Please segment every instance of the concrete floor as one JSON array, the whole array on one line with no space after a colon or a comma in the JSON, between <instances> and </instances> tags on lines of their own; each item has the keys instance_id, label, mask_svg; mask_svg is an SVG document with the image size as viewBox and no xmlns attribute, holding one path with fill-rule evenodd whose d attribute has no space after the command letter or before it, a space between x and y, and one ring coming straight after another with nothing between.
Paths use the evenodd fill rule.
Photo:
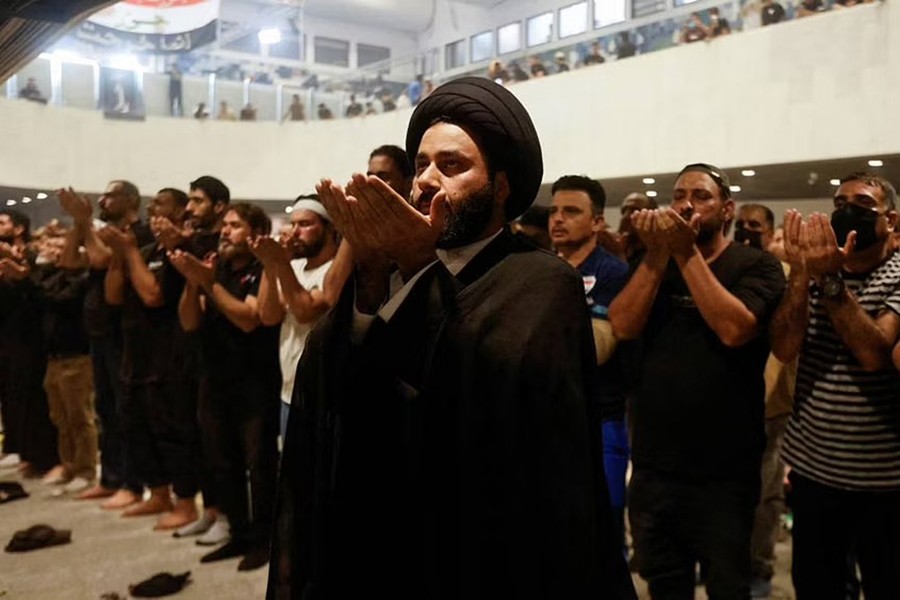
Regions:
<instances>
[{"instance_id":1,"label":"concrete floor","mask_svg":"<svg viewBox=\"0 0 900 600\"><path fill-rule=\"evenodd\" d=\"M15 531L42 523L58 529L72 529L72 540L70 544L19 554L3 553L0 557L0 599L97 600L105 593L115 592L128 599L128 587L160 572L179 573L190 570L192 582L178 594L177 598L205 600L261 599L265 596L267 568L245 573L236 571L238 559L201 565L198 558L210 549L196 546L193 538L175 539L170 534L151 530L156 517L124 518L99 508L99 502L74 500L64 497L51 497L52 488L37 481L19 479L14 470L0 472L0 480L18 480L32 497L0 505L0 544L5 546ZM778 564L772 600L794 600L789 578L790 544L789 538L777 546ZM650 600L644 582L635 575L635 581L641 600ZM706 594L698 587L697 600L705 600Z\"/></svg>"}]
</instances>

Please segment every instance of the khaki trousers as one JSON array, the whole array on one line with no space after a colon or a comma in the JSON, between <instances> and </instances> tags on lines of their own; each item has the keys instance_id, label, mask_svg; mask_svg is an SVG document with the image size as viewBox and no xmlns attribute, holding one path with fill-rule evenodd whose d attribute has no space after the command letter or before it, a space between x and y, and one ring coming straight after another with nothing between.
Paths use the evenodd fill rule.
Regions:
<instances>
[{"instance_id":1,"label":"khaki trousers","mask_svg":"<svg viewBox=\"0 0 900 600\"><path fill-rule=\"evenodd\" d=\"M93 403L94 382L91 361L88 355L63 358L49 358L44 383L51 419L58 429L58 441L60 460L69 475L90 480L95 479L98 450L98 434Z\"/></svg>"}]
</instances>

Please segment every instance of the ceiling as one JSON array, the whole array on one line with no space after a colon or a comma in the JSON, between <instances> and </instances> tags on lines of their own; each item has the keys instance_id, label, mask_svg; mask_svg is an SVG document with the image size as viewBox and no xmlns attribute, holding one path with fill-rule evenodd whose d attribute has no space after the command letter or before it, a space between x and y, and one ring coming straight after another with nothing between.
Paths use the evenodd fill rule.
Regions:
<instances>
[{"instance_id":1,"label":"ceiling","mask_svg":"<svg viewBox=\"0 0 900 600\"><path fill-rule=\"evenodd\" d=\"M281 9L298 15L301 8L306 16L337 20L347 23L382 27L409 32L422 32L430 26L434 13L437 0L221 0L220 14L223 20L244 20L255 13L277 11ZM475 1L484 5L484 0Z\"/></svg>"},{"instance_id":2,"label":"ceiling","mask_svg":"<svg viewBox=\"0 0 900 600\"><path fill-rule=\"evenodd\" d=\"M853 172L867 171L881 175L896 186L900 186L900 155L860 157L832 160L772 165L746 165L725 169L732 185L740 185L741 191L732 193L736 201L774 201L798 199L831 198L835 190L830 180L840 178ZM624 197L633 192L657 191L659 203L668 203L678 173L647 173L623 178L601 179L607 194L608 206L619 206ZM551 182L542 186L538 200L539 204L549 204ZM885 164L881 167L870 167L867 162L871 159L880 159ZM744 170L754 170L756 175L746 177L740 173ZM656 183L650 184L642 183L644 178L654 178Z\"/></svg>"},{"instance_id":3,"label":"ceiling","mask_svg":"<svg viewBox=\"0 0 900 600\"><path fill-rule=\"evenodd\" d=\"M34 59L38 54L91 12L115 3L108 0L3 0L0 6L0 81L4 80L22 66Z\"/></svg>"}]
</instances>

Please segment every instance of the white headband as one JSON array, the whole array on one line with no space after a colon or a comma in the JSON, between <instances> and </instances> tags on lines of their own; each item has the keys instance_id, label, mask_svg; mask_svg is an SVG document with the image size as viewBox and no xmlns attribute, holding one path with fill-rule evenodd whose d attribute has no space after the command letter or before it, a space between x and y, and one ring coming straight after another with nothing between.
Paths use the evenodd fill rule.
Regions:
<instances>
[{"instance_id":1,"label":"white headband","mask_svg":"<svg viewBox=\"0 0 900 600\"><path fill-rule=\"evenodd\" d=\"M311 199L300 199L294 203L292 211L301 210L308 210L315 213L327 221L332 222L325 207L319 201Z\"/></svg>"}]
</instances>

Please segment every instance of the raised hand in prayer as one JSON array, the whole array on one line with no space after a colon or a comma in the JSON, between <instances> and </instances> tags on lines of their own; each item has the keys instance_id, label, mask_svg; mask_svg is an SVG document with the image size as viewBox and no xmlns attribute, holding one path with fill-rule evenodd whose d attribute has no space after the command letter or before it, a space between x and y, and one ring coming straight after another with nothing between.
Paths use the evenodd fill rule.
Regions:
<instances>
[{"instance_id":1,"label":"raised hand in prayer","mask_svg":"<svg viewBox=\"0 0 900 600\"><path fill-rule=\"evenodd\" d=\"M846 257L854 249L856 238L856 231L851 232L848 236L844 248L840 248L837 243L836 237L831 225L829 216L822 213L813 213L809 218L806 225L808 233L808 245L804 250L805 264L810 276L817 281L826 275L839 273Z\"/></svg>"},{"instance_id":2,"label":"raised hand in prayer","mask_svg":"<svg viewBox=\"0 0 900 600\"><path fill-rule=\"evenodd\" d=\"M634 231L638 236L647 248L648 253L661 254L668 256L670 252L665 232L660 227L658 214L660 210L654 209L642 209L632 213L631 218Z\"/></svg>"},{"instance_id":3,"label":"raised hand in prayer","mask_svg":"<svg viewBox=\"0 0 900 600\"><path fill-rule=\"evenodd\" d=\"M56 193L61 206L66 213L71 216L76 223L86 223L90 222L93 212L91 201L87 196L79 195L75 192L73 188L60 188Z\"/></svg>"},{"instance_id":4,"label":"raised hand in prayer","mask_svg":"<svg viewBox=\"0 0 900 600\"><path fill-rule=\"evenodd\" d=\"M177 227L168 217L155 216L150 217L150 228L156 238L163 247L169 251L175 250L191 237L190 233L184 229Z\"/></svg>"},{"instance_id":5,"label":"raised hand in prayer","mask_svg":"<svg viewBox=\"0 0 900 600\"><path fill-rule=\"evenodd\" d=\"M111 225L98 229L97 234L98 238L105 244L115 253L122 255L130 248L137 248L137 241L134 233L130 230L123 231Z\"/></svg>"},{"instance_id":6,"label":"raised hand in prayer","mask_svg":"<svg viewBox=\"0 0 900 600\"><path fill-rule=\"evenodd\" d=\"M216 255L212 254L209 258L202 261L198 259L189 253L179 250L175 250L167 253L170 262L175 269L184 276L187 281L196 286L209 290L215 282L215 263Z\"/></svg>"},{"instance_id":7,"label":"raised hand in prayer","mask_svg":"<svg viewBox=\"0 0 900 600\"><path fill-rule=\"evenodd\" d=\"M805 260L805 256L809 246L809 237L807 224L803 222L801 213L795 209L788 209L785 214L784 221L784 241L785 261L789 264L792 273L797 273L804 272L806 268Z\"/></svg>"},{"instance_id":8,"label":"raised hand in prayer","mask_svg":"<svg viewBox=\"0 0 900 600\"><path fill-rule=\"evenodd\" d=\"M668 247L671 254L677 256L688 256L693 251L700 225L700 215L696 212L688 222L672 208L657 210L657 225L666 241Z\"/></svg>"},{"instance_id":9,"label":"raised hand in prayer","mask_svg":"<svg viewBox=\"0 0 900 600\"><path fill-rule=\"evenodd\" d=\"M272 266L279 263L289 263L289 257L287 249L274 239L268 236L258 236L250 240L249 247L254 256L265 266Z\"/></svg>"}]
</instances>

